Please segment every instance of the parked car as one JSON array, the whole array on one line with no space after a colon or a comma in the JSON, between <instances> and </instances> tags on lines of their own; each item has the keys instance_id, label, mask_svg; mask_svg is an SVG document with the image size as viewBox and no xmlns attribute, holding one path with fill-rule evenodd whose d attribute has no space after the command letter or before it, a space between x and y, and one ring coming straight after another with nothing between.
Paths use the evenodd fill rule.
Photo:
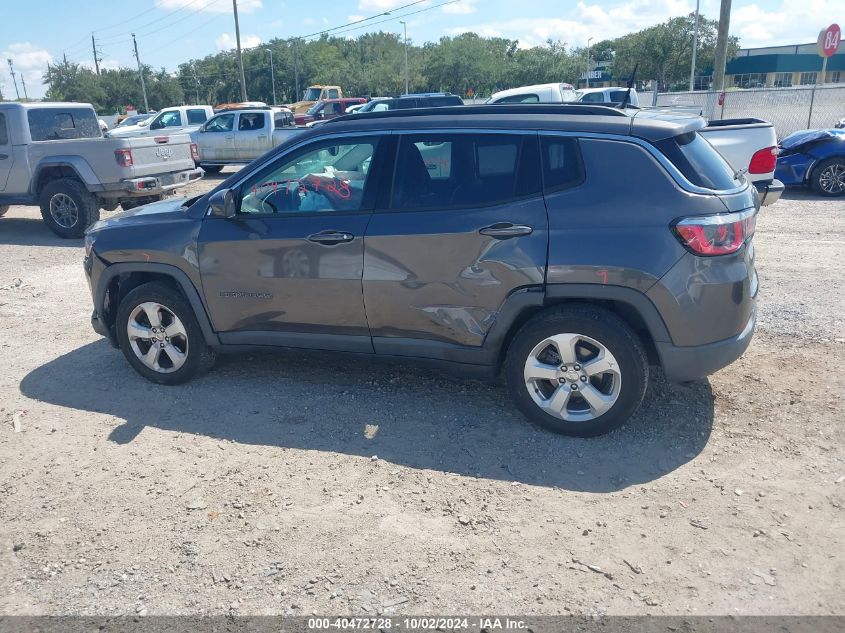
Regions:
<instances>
[{"instance_id":1,"label":"parked car","mask_svg":"<svg viewBox=\"0 0 845 633\"><path fill-rule=\"evenodd\" d=\"M620 103L626 99L627 87L605 87L603 88L591 88L579 89L577 92L577 100L584 103ZM639 101L636 89L631 88L629 97L627 103L633 106L639 106Z\"/></svg>"},{"instance_id":2,"label":"parked car","mask_svg":"<svg viewBox=\"0 0 845 633\"><path fill-rule=\"evenodd\" d=\"M373 113L331 121L266 154L201 197L159 203L100 222L87 233L85 267L94 299L93 328L121 349L130 365L145 378L160 384L179 384L211 366L217 351L251 346L320 349L418 359L488 377L503 369L514 403L527 417L555 431L580 436L601 434L625 422L639 406L648 385L649 363L660 365L668 379L686 381L701 378L732 362L746 350L754 331L757 283L752 242L759 199L751 186L699 135L704 119L640 117L611 107L498 105ZM448 146L447 160L434 175L424 162L424 148Z\"/></svg>"},{"instance_id":3,"label":"parked car","mask_svg":"<svg viewBox=\"0 0 845 633\"><path fill-rule=\"evenodd\" d=\"M305 125L312 122L320 120L326 120L340 116L346 113L346 107L353 105L361 105L366 103L366 98L342 98L340 99L329 99L316 102L306 113L300 114L295 113L295 121L297 125Z\"/></svg>"},{"instance_id":4,"label":"parked car","mask_svg":"<svg viewBox=\"0 0 845 633\"><path fill-rule=\"evenodd\" d=\"M198 163L207 173L218 173L226 164L243 164L248 163L302 131L295 126L292 112L287 109L263 107L234 110L217 114L190 136L198 147Z\"/></svg>"},{"instance_id":5,"label":"parked car","mask_svg":"<svg viewBox=\"0 0 845 633\"><path fill-rule=\"evenodd\" d=\"M757 188L764 206L771 205L779 199L785 187L781 181L775 178L775 171L778 155L776 133L772 123L758 118L710 120L705 128L699 133L716 148L734 169L742 171Z\"/></svg>"},{"instance_id":6,"label":"parked car","mask_svg":"<svg viewBox=\"0 0 845 633\"><path fill-rule=\"evenodd\" d=\"M376 112L395 110L452 106L456 106L463 105L463 101L459 96L448 93L420 93L418 94L408 94L393 98L377 98L369 102L357 111L359 113Z\"/></svg>"},{"instance_id":7,"label":"parked car","mask_svg":"<svg viewBox=\"0 0 845 633\"><path fill-rule=\"evenodd\" d=\"M485 103L496 104L533 103L556 103L573 102L578 100L575 88L567 83L549 83L544 84L525 86L496 92Z\"/></svg>"},{"instance_id":8,"label":"parked car","mask_svg":"<svg viewBox=\"0 0 845 633\"><path fill-rule=\"evenodd\" d=\"M776 177L788 186L809 186L817 193L824 196L845 196L845 128L798 131L784 138L780 143Z\"/></svg>"},{"instance_id":9,"label":"parked car","mask_svg":"<svg viewBox=\"0 0 845 633\"><path fill-rule=\"evenodd\" d=\"M316 102L334 99L339 99L344 97L343 92L340 86L318 85L312 85L304 90L301 100L287 106L290 109L296 114L305 114Z\"/></svg>"},{"instance_id":10,"label":"parked car","mask_svg":"<svg viewBox=\"0 0 845 633\"><path fill-rule=\"evenodd\" d=\"M88 103L12 103L0 103L0 215L6 214L10 205L40 206L43 220L59 237L81 238L85 229L99 219L100 209L114 210L119 204L126 208L161 199L163 195L201 177L203 172L194 166L196 150L187 135L140 138L102 138L94 108Z\"/></svg>"},{"instance_id":11,"label":"parked car","mask_svg":"<svg viewBox=\"0 0 845 633\"><path fill-rule=\"evenodd\" d=\"M160 136L174 134L190 133L196 130L214 114L212 107L207 105L191 105L174 107L162 109L146 125L139 124L116 128L108 132L108 136L112 138L138 136Z\"/></svg>"}]
</instances>

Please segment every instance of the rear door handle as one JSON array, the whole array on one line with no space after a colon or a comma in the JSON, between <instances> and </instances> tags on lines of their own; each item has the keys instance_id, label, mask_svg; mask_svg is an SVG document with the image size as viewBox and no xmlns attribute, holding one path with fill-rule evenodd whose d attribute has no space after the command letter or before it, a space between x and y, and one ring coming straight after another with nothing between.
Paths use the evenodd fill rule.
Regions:
<instances>
[{"instance_id":1,"label":"rear door handle","mask_svg":"<svg viewBox=\"0 0 845 633\"><path fill-rule=\"evenodd\" d=\"M527 225L508 223L510 222L500 222L479 230L480 234L493 237L506 239L506 238L529 235L533 232L533 228Z\"/></svg>"},{"instance_id":2,"label":"rear door handle","mask_svg":"<svg viewBox=\"0 0 845 633\"><path fill-rule=\"evenodd\" d=\"M351 233L336 231L324 231L322 232L310 235L307 239L312 242L323 244L332 245L342 243L350 242L355 238Z\"/></svg>"}]
</instances>

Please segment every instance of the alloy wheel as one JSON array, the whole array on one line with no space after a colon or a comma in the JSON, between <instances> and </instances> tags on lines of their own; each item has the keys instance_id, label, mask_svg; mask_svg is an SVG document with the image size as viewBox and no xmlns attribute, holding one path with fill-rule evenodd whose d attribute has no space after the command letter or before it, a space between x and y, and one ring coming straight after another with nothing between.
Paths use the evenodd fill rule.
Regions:
<instances>
[{"instance_id":1,"label":"alloy wheel","mask_svg":"<svg viewBox=\"0 0 845 633\"><path fill-rule=\"evenodd\" d=\"M181 368L187 360L188 350L188 338L184 325L172 310L161 304L154 302L144 302L135 307L130 314L127 325L127 333L130 345L137 358L148 368L160 373L171 373Z\"/></svg>"},{"instance_id":2,"label":"alloy wheel","mask_svg":"<svg viewBox=\"0 0 845 633\"><path fill-rule=\"evenodd\" d=\"M529 354L524 365L524 381L529 394L537 406L547 413L562 420L573 422L588 422L599 417L611 409L618 399L621 389L621 370L614 356L603 344L585 335L574 333L564 333L551 336L538 343Z\"/></svg>"},{"instance_id":3,"label":"alloy wheel","mask_svg":"<svg viewBox=\"0 0 845 633\"><path fill-rule=\"evenodd\" d=\"M79 222L79 210L74 200L69 195L62 193L56 193L50 198L49 209L52 219L60 226L68 229L73 227Z\"/></svg>"},{"instance_id":4,"label":"alloy wheel","mask_svg":"<svg viewBox=\"0 0 845 633\"><path fill-rule=\"evenodd\" d=\"M819 185L822 190L829 194L838 194L845 191L845 164L835 163L824 168L819 175Z\"/></svg>"}]
</instances>

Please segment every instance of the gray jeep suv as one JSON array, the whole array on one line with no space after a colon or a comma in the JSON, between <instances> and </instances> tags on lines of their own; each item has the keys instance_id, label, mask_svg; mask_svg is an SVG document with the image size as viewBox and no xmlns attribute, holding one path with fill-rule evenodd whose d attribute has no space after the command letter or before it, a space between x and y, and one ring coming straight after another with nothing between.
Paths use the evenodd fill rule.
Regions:
<instances>
[{"instance_id":1,"label":"gray jeep suv","mask_svg":"<svg viewBox=\"0 0 845 633\"><path fill-rule=\"evenodd\" d=\"M85 267L94 299L93 327L117 346L140 375L160 384L180 384L210 366L217 352L261 348L307 348L430 360L480 376L504 371L514 403L527 417L555 431L580 436L603 434L631 417L645 394L650 364L660 366L669 380L688 381L703 377L734 361L748 347L754 328L757 285L752 238L759 201L756 192L697 132L703 120L600 106L504 106L498 105L387 112L343 117L294 138L240 170L203 197L150 204L97 223L87 234Z\"/></svg>"}]
</instances>

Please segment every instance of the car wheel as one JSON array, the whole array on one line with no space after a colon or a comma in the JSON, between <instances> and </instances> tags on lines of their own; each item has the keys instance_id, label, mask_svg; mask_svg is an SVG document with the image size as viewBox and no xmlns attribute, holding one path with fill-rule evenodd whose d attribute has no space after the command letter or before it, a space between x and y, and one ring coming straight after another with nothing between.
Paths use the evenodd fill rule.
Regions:
<instances>
[{"instance_id":1,"label":"car wheel","mask_svg":"<svg viewBox=\"0 0 845 633\"><path fill-rule=\"evenodd\" d=\"M155 383L173 385L185 382L214 365L215 353L206 343L191 306L179 290L166 283L157 281L141 285L129 292L119 305L116 317L116 329L119 346L132 367L144 377Z\"/></svg>"},{"instance_id":2,"label":"car wheel","mask_svg":"<svg viewBox=\"0 0 845 633\"><path fill-rule=\"evenodd\" d=\"M84 236L85 230L99 219L99 204L95 196L88 191L83 184L76 180L70 179L58 179L47 184L41 192L39 201L42 217L49 228L60 237L67 238L80 238Z\"/></svg>"},{"instance_id":3,"label":"car wheel","mask_svg":"<svg viewBox=\"0 0 845 633\"><path fill-rule=\"evenodd\" d=\"M845 158L830 158L820 163L813 171L811 178L811 183L814 190L818 193L824 196L833 197L845 195Z\"/></svg>"},{"instance_id":4,"label":"car wheel","mask_svg":"<svg viewBox=\"0 0 845 633\"><path fill-rule=\"evenodd\" d=\"M211 174L216 174L223 170L223 165L206 165L200 164L200 166L206 173Z\"/></svg>"},{"instance_id":5,"label":"car wheel","mask_svg":"<svg viewBox=\"0 0 845 633\"><path fill-rule=\"evenodd\" d=\"M581 437L604 434L621 425L636 411L644 396L648 380L648 364L641 341L625 322L609 311L585 306L573 306L550 310L528 321L517 334L509 347L505 369L509 390L518 408L529 419L557 433Z\"/></svg>"},{"instance_id":6,"label":"car wheel","mask_svg":"<svg viewBox=\"0 0 845 633\"><path fill-rule=\"evenodd\" d=\"M0 205L0 217L3 217L7 213L10 208L10 206L6 205Z\"/></svg>"}]
</instances>

